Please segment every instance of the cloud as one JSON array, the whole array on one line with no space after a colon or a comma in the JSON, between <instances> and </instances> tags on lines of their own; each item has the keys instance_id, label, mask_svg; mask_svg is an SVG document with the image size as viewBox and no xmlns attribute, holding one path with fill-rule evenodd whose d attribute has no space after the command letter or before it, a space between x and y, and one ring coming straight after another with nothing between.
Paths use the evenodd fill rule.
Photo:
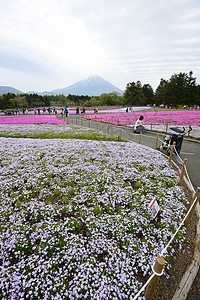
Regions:
<instances>
[{"instance_id":1,"label":"cloud","mask_svg":"<svg viewBox=\"0 0 200 300\"><path fill-rule=\"evenodd\" d=\"M61 0L16 0L4 1L0 0L0 24L1 28L0 35L0 65L2 73L10 74L10 84L6 79L2 82L22 88L24 82L24 89L36 89L44 90L67 86L95 72L123 90L128 82L139 80L143 83L151 83L155 89L159 82L160 78L171 75L176 72L184 72L192 70L196 72L195 77L199 78L199 53L200 42L199 38L200 6L199 1L173 0L163 1L143 0L139 2L135 0L112 0L108 1L86 0L75 0L71 1ZM17 80L15 75L18 70L20 75ZM1 78L8 78L6 75Z\"/></svg>"}]
</instances>

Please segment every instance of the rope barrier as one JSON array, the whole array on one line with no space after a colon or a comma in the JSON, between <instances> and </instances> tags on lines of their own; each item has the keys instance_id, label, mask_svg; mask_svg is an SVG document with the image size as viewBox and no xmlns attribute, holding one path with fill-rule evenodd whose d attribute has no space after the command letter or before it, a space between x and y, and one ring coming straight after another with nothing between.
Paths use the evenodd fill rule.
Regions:
<instances>
[{"instance_id":1,"label":"rope barrier","mask_svg":"<svg viewBox=\"0 0 200 300\"><path fill-rule=\"evenodd\" d=\"M159 137L158 140L162 143L163 143L163 139L162 141Z\"/></svg>"},{"instance_id":2,"label":"rope barrier","mask_svg":"<svg viewBox=\"0 0 200 300\"><path fill-rule=\"evenodd\" d=\"M186 165L185 168L185 174L186 176L191 189L192 189L193 192L195 192L194 188L190 179L187 169ZM183 161L178 153L177 152L175 147L175 151L177 156L182 164L183 164Z\"/></svg>"},{"instance_id":3,"label":"rope barrier","mask_svg":"<svg viewBox=\"0 0 200 300\"><path fill-rule=\"evenodd\" d=\"M176 231L167 244L164 249L160 252L159 256L163 257L167 254L164 252L166 252L168 248L175 238L180 229L183 225L186 219L190 213L194 206L197 198L197 195L194 199L194 200L186 214L184 218L180 224ZM151 276L134 297L133 300L136 300L142 292L143 292L155 275L159 276L163 275L163 270L161 274L156 273L153 267L154 267L154 263L152 267L152 272L153 272ZM192 189L194 193L195 191L190 179L186 166L185 167L185 172L190 186ZM122 132L124 132L127 134L138 136L140 136L139 135L133 132L128 132L123 129L122 128ZM183 164L183 160L181 158L175 147L174 147L175 149L174 149L177 156L181 163ZM154 138L156 137L152 137L143 134L142 136L155 139ZM162 144L163 142L164 141L158 138L158 139ZM125 139L129 142L134 142L127 139ZM172 145L168 145L169 147L170 149Z\"/></svg>"},{"instance_id":4,"label":"rope barrier","mask_svg":"<svg viewBox=\"0 0 200 300\"><path fill-rule=\"evenodd\" d=\"M174 150L178 158L181 162L183 165L183 161L180 156L176 149L176 146Z\"/></svg>"},{"instance_id":5,"label":"rope barrier","mask_svg":"<svg viewBox=\"0 0 200 300\"><path fill-rule=\"evenodd\" d=\"M198 198L196 196L194 201L194 202L193 202L184 218L178 228L174 234L171 238L170 240L164 249L161 251L160 256L165 256L164 253L165 253L167 249L173 241L178 232L184 223L186 219L193 207L195 203L195 200Z\"/></svg>"},{"instance_id":6,"label":"rope barrier","mask_svg":"<svg viewBox=\"0 0 200 300\"><path fill-rule=\"evenodd\" d=\"M185 171L187 178L188 181L193 192L195 192L195 190L191 182L188 172L186 167L185 166Z\"/></svg>"},{"instance_id":7,"label":"rope barrier","mask_svg":"<svg viewBox=\"0 0 200 300\"><path fill-rule=\"evenodd\" d=\"M164 254L167 250L170 245L173 241L180 229L183 225L187 217L194 206L197 198L196 196L193 202L183 220L174 234L170 240L167 244L165 248L160 252L159 256L164 257L165 257L166 254ZM155 262L152 267L153 274L151 276L148 280L138 292L134 297L133 300L136 300L139 295L144 291L146 287L155 275L160 276L164 275L163 274L163 270L161 274L156 272L155 273L154 267L153 269Z\"/></svg>"},{"instance_id":8,"label":"rope barrier","mask_svg":"<svg viewBox=\"0 0 200 300\"><path fill-rule=\"evenodd\" d=\"M145 289L150 282L156 274L154 273L153 273L148 280L142 287L134 297L133 300L136 300L139 296Z\"/></svg>"},{"instance_id":9,"label":"rope barrier","mask_svg":"<svg viewBox=\"0 0 200 300\"><path fill-rule=\"evenodd\" d=\"M153 274L158 276L161 277L163 275L164 271L164 269L162 269L161 273L157 273L154 268L156 262L155 261L152 267L152 272L155 273Z\"/></svg>"}]
</instances>

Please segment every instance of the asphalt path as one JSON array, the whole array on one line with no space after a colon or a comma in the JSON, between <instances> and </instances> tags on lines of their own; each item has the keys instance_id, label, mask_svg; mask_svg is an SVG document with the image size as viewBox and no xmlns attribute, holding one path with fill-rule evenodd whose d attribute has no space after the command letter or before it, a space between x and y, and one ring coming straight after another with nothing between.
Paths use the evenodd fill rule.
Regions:
<instances>
[{"instance_id":1,"label":"asphalt path","mask_svg":"<svg viewBox=\"0 0 200 300\"><path fill-rule=\"evenodd\" d=\"M80 125L88 128L89 127L93 129L97 129L102 132L117 136L129 141L138 143L140 141L140 144L155 149L156 143L156 133L147 131L143 133L140 139L140 135L133 133L133 129L129 127L123 126L117 126L100 122L90 121L80 117L80 115L75 115L71 114L68 118L69 123L74 124ZM196 141L190 140L184 137L181 149L179 156L174 153L172 159L181 167L183 159L187 159L186 167L191 181L195 189L200 186L200 142ZM162 142L165 134L159 133L158 142L158 147Z\"/></svg>"}]
</instances>

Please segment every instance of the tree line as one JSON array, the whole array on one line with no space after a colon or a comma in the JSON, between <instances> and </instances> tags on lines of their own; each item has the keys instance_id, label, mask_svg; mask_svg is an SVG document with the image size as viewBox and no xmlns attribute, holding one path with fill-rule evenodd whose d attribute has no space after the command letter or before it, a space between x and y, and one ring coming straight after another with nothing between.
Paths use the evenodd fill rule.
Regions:
<instances>
[{"instance_id":1,"label":"tree line","mask_svg":"<svg viewBox=\"0 0 200 300\"><path fill-rule=\"evenodd\" d=\"M66 106L71 107L76 106L94 107L98 105L100 106L115 105L121 105L123 104L121 95L117 93L113 92L114 93L102 94L103 95L92 97L94 96L73 95L69 94L68 96L64 96L63 94L59 95L45 95L43 96L35 94L24 94L16 95L12 93L8 93L0 96L0 110L12 110L17 108L21 109L25 108L48 107L62 107Z\"/></svg>"},{"instance_id":2,"label":"tree line","mask_svg":"<svg viewBox=\"0 0 200 300\"><path fill-rule=\"evenodd\" d=\"M126 89L123 96L124 98L124 104L129 105L146 105L151 104L162 105L170 107L171 106L176 107L186 105L191 106L196 105L200 106L200 85L196 83L196 78L193 77L193 72L190 70L189 74L185 73L181 73L172 75L170 79L168 80L161 79L159 84L157 88L154 92L151 86L147 84L142 85L140 81L129 83L127 84Z\"/></svg>"},{"instance_id":3,"label":"tree line","mask_svg":"<svg viewBox=\"0 0 200 300\"><path fill-rule=\"evenodd\" d=\"M191 106L196 105L200 106L200 85L197 83L192 71L190 71L189 74L185 73L173 74L169 80L161 79L159 84L155 91L153 89L150 84L146 84L142 85L140 81L128 83L123 95L114 92L106 94L106 93L99 96L81 96L68 94L68 96L60 95L45 95L43 96L35 94L25 94L17 95L10 93L0 96L0 109L26 108L54 106L78 106L93 107L98 105L101 106L110 106L114 105L133 106L160 105L176 107L186 105Z\"/></svg>"}]
</instances>

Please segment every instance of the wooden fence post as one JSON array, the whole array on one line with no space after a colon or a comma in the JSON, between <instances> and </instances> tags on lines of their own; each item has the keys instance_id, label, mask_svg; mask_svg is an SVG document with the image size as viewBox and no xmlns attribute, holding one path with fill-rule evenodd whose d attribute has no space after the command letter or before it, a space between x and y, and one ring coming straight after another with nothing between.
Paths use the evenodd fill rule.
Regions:
<instances>
[{"instance_id":1,"label":"wooden fence post","mask_svg":"<svg viewBox=\"0 0 200 300\"><path fill-rule=\"evenodd\" d=\"M97 131L98 129L98 120L97 122Z\"/></svg>"},{"instance_id":2,"label":"wooden fence post","mask_svg":"<svg viewBox=\"0 0 200 300\"><path fill-rule=\"evenodd\" d=\"M183 177L185 173L185 168L187 161L187 159L184 159L182 167L179 181L178 185L181 186L182 186L183 178Z\"/></svg>"},{"instance_id":3,"label":"wooden fence post","mask_svg":"<svg viewBox=\"0 0 200 300\"><path fill-rule=\"evenodd\" d=\"M168 122L166 122L166 134L168 130Z\"/></svg>"},{"instance_id":4,"label":"wooden fence post","mask_svg":"<svg viewBox=\"0 0 200 300\"><path fill-rule=\"evenodd\" d=\"M141 142L142 132L141 130L139 140L139 145Z\"/></svg>"},{"instance_id":5,"label":"wooden fence post","mask_svg":"<svg viewBox=\"0 0 200 300\"><path fill-rule=\"evenodd\" d=\"M187 229L189 224L195 209L197 203L200 195L200 187L197 187L196 192L191 203L190 208L193 205L192 209L191 210L186 218L184 222L184 225ZM192 204L194 203L194 205Z\"/></svg>"},{"instance_id":6,"label":"wooden fence post","mask_svg":"<svg viewBox=\"0 0 200 300\"><path fill-rule=\"evenodd\" d=\"M144 296L146 300L150 300L152 299L157 286L160 278L160 276L162 276L164 264L165 264L165 259L162 257L158 256L155 263L153 267L153 272L154 270L155 274L151 281L149 283L146 289Z\"/></svg>"},{"instance_id":7,"label":"wooden fence post","mask_svg":"<svg viewBox=\"0 0 200 300\"><path fill-rule=\"evenodd\" d=\"M90 119L88 120L89 122L89 129L90 127Z\"/></svg>"},{"instance_id":8,"label":"wooden fence post","mask_svg":"<svg viewBox=\"0 0 200 300\"><path fill-rule=\"evenodd\" d=\"M188 138L190 134L190 132L192 129L191 125L189 125L188 134Z\"/></svg>"},{"instance_id":9,"label":"wooden fence post","mask_svg":"<svg viewBox=\"0 0 200 300\"><path fill-rule=\"evenodd\" d=\"M122 138L122 129L121 127L120 134L120 138Z\"/></svg>"},{"instance_id":10,"label":"wooden fence post","mask_svg":"<svg viewBox=\"0 0 200 300\"><path fill-rule=\"evenodd\" d=\"M175 140L173 143L169 157L169 162L171 162L173 153L174 152L174 148L176 144Z\"/></svg>"},{"instance_id":11,"label":"wooden fence post","mask_svg":"<svg viewBox=\"0 0 200 300\"><path fill-rule=\"evenodd\" d=\"M81 118L81 126L83 126L83 118Z\"/></svg>"},{"instance_id":12,"label":"wooden fence post","mask_svg":"<svg viewBox=\"0 0 200 300\"><path fill-rule=\"evenodd\" d=\"M151 123L151 132L152 130L152 121Z\"/></svg>"},{"instance_id":13,"label":"wooden fence post","mask_svg":"<svg viewBox=\"0 0 200 300\"><path fill-rule=\"evenodd\" d=\"M108 122L107 134L109 134L109 124Z\"/></svg>"},{"instance_id":14,"label":"wooden fence post","mask_svg":"<svg viewBox=\"0 0 200 300\"><path fill-rule=\"evenodd\" d=\"M159 135L157 133L156 138L155 150L157 150L158 146L158 139Z\"/></svg>"}]
</instances>

